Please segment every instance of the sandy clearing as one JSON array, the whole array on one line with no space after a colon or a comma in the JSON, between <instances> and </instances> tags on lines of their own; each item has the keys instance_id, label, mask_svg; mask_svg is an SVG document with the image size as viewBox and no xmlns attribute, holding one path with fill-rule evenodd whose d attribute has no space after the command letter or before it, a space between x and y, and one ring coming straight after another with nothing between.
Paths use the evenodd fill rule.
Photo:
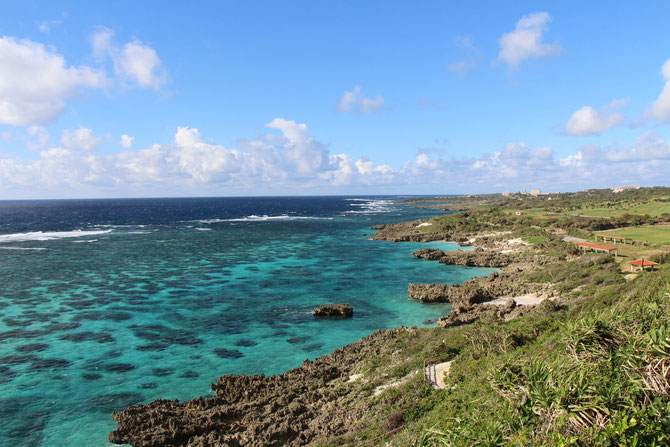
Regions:
<instances>
[{"instance_id":1,"label":"sandy clearing","mask_svg":"<svg viewBox=\"0 0 670 447\"><path fill-rule=\"evenodd\" d=\"M517 305L536 305L541 303L545 298L540 296L536 293L532 293L513 297L504 297L484 303L486 304L501 305L505 305L508 299L514 299Z\"/></svg>"},{"instance_id":2,"label":"sandy clearing","mask_svg":"<svg viewBox=\"0 0 670 447\"><path fill-rule=\"evenodd\" d=\"M373 396L377 396L387 389L389 388L396 387L409 382L412 378L419 370L414 370L403 377L379 386L374 389Z\"/></svg>"}]
</instances>

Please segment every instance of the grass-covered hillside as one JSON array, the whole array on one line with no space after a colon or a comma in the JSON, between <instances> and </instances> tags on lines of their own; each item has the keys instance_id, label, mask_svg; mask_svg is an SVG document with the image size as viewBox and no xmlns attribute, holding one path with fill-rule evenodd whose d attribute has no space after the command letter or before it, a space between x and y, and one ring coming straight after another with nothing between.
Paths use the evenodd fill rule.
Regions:
<instances>
[{"instance_id":1,"label":"grass-covered hillside","mask_svg":"<svg viewBox=\"0 0 670 447\"><path fill-rule=\"evenodd\" d=\"M365 430L333 441L330 445L454 446L556 446L579 445L655 446L670 445L670 268L645 274L626 284L615 264L605 257L592 255L569 262L552 265L551 270L536 274L535 281L554 281L565 293L560 301L545 301L534 313L507 323L491 319L452 329L428 329L397 339L394 357L370 357L361 369L368 384L360 391L377 401L369 411ZM435 362L453 360L451 370L446 379L449 390L432 390L417 373L406 383L373 397L376 387L388 380L401 380L413 370L420 369L424 360Z\"/></svg>"}]
</instances>

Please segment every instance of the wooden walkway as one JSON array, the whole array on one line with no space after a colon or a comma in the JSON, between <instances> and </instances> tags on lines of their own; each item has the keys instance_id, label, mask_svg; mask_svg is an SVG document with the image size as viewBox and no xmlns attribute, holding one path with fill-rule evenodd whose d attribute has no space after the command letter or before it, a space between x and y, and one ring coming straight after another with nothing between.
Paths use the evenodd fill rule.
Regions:
<instances>
[{"instance_id":1,"label":"wooden walkway","mask_svg":"<svg viewBox=\"0 0 670 447\"><path fill-rule=\"evenodd\" d=\"M437 389L446 389L447 387L444 382L444 378L447 373L448 375L452 362L452 361L442 363L433 365L427 365L424 361L424 378L428 384L430 384L432 388Z\"/></svg>"}]
</instances>

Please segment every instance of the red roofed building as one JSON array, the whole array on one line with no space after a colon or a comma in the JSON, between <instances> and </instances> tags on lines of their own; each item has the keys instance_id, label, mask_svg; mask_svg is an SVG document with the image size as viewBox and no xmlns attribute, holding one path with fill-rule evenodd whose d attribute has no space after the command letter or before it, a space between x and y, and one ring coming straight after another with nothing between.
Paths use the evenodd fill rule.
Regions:
<instances>
[{"instance_id":1,"label":"red roofed building","mask_svg":"<svg viewBox=\"0 0 670 447\"><path fill-rule=\"evenodd\" d=\"M642 271L648 268L652 270L659 264L645 259L639 259L637 260L627 262L630 266L631 272Z\"/></svg>"},{"instance_id":2,"label":"red roofed building","mask_svg":"<svg viewBox=\"0 0 670 447\"><path fill-rule=\"evenodd\" d=\"M602 253L612 254L614 251L614 257L618 256L618 247L613 247L586 242L580 242L576 245L585 252L587 251L604 252Z\"/></svg>"}]
</instances>

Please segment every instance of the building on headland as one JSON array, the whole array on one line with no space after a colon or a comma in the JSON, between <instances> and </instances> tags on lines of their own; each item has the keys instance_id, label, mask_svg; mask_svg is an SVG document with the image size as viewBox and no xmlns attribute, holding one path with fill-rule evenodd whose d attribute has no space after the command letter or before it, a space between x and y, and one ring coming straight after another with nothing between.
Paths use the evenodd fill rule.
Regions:
<instances>
[{"instance_id":1,"label":"building on headland","mask_svg":"<svg viewBox=\"0 0 670 447\"><path fill-rule=\"evenodd\" d=\"M502 196L510 196L510 191L503 191L502 194Z\"/></svg>"},{"instance_id":2,"label":"building on headland","mask_svg":"<svg viewBox=\"0 0 670 447\"><path fill-rule=\"evenodd\" d=\"M641 188L641 186L635 185L633 186L620 186L612 188L610 189L615 193L619 193L628 190L636 190Z\"/></svg>"},{"instance_id":3,"label":"building on headland","mask_svg":"<svg viewBox=\"0 0 670 447\"><path fill-rule=\"evenodd\" d=\"M541 195L541 191L538 187L538 189L532 189L530 194L533 196L539 196Z\"/></svg>"}]
</instances>

